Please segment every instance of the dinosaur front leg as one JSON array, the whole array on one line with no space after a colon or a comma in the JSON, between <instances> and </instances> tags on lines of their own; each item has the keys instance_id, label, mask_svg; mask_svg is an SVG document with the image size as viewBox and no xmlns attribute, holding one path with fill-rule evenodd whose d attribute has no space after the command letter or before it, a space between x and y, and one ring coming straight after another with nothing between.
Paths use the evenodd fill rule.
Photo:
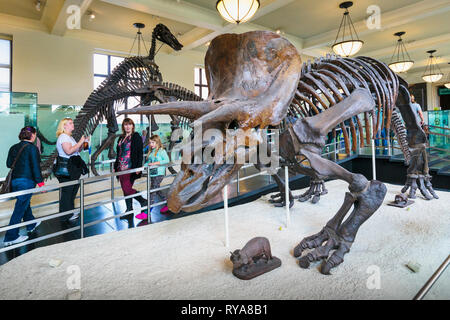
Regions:
<instances>
[{"instance_id":1,"label":"dinosaur front leg","mask_svg":"<svg viewBox=\"0 0 450 320\"><path fill-rule=\"evenodd\" d=\"M298 201L303 202L304 202L312 198L312 202L313 204L317 203L320 199L320 196L328 193L328 191L325 186L324 180L320 179L316 176L311 176L309 189L304 193L302 195L298 196Z\"/></svg>"},{"instance_id":2,"label":"dinosaur front leg","mask_svg":"<svg viewBox=\"0 0 450 320\"><path fill-rule=\"evenodd\" d=\"M287 204L286 203L285 182L282 180L278 173L274 175L272 175L272 176L276 182L279 188L280 192L272 196L269 200L270 203L274 204L275 207L283 207ZM289 206L291 209L294 204L294 198L290 190L289 191L289 201L290 201Z\"/></svg>"}]
</instances>

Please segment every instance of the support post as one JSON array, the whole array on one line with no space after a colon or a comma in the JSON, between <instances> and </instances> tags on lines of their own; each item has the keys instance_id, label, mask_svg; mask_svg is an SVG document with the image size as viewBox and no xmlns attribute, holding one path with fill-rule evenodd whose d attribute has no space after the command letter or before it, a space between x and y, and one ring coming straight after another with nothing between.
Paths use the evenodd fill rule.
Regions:
<instances>
[{"instance_id":1,"label":"support post","mask_svg":"<svg viewBox=\"0 0 450 320\"><path fill-rule=\"evenodd\" d=\"M228 209L228 187L226 184L223 190L224 211L225 225L225 246L228 247L229 247L229 228Z\"/></svg>"},{"instance_id":2,"label":"support post","mask_svg":"<svg viewBox=\"0 0 450 320\"><path fill-rule=\"evenodd\" d=\"M151 184L150 173L150 169L148 165L147 168L147 217L148 215L147 220L148 224L151 224L151 207L150 209L151 203L150 205L151 199L150 195L151 193Z\"/></svg>"},{"instance_id":3,"label":"support post","mask_svg":"<svg viewBox=\"0 0 450 320\"><path fill-rule=\"evenodd\" d=\"M376 169L375 152L375 143L373 138L371 139L372 155L372 168L373 176L373 180L376 180Z\"/></svg>"},{"instance_id":4,"label":"support post","mask_svg":"<svg viewBox=\"0 0 450 320\"><path fill-rule=\"evenodd\" d=\"M240 192L240 168L239 171L237 173L237 183L236 181L237 187L237 196L239 196Z\"/></svg>"},{"instance_id":5,"label":"support post","mask_svg":"<svg viewBox=\"0 0 450 320\"><path fill-rule=\"evenodd\" d=\"M114 194L115 183L114 180L115 176L111 176L111 200L114 200L115 195Z\"/></svg>"},{"instance_id":6,"label":"support post","mask_svg":"<svg viewBox=\"0 0 450 320\"><path fill-rule=\"evenodd\" d=\"M391 141L389 136L387 137L387 141L388 155L391 156L392 156Z\"/></svg>"},{"instance_id":7,"label":"support post","mask_svg":"<svg viewBox=\"0 0 450 320\"><path fill-rule=\"evenodd\" d=\"M435 272L432 276L421 289L416 295L413 299L414 300L422 300L423 298L428 292L441 275L443 273L450 263L450 254L446 259L441 265Z\"/></svg>"},{"instance_id":8,"label":"support post","mask_svg":"<svg viewBox=\"0 0 450 320\"><path fill-rule=\"evenodd\" d=\"M82 177L80 180L80 228L81 238L84 238L84 180Z\"/></svg>"},{"instance_id":9,"label":"support post","mask_svg":"<svg viewBox=\"0 0 450 320\"><path fill-rule=\"evenodd\" d=\"M290 223L290 211L289 204L290 206L289 191L289 178L288 167L286 164L285 169L285 193L286 211L286 228L289 227Z\"/></svg>"}]
</instances>

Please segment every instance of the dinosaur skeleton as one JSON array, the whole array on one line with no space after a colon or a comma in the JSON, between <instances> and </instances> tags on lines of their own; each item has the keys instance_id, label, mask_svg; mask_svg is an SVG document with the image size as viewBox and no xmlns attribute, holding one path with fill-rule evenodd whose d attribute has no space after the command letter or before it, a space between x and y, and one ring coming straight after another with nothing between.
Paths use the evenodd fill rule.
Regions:
<instances>
[{"instance_id":1,"label":"dinosaur skeleton","mask_svg":"<svg viewBox=\"0 0 450 320\"><path fill-rule=\"evenodd\" d=\"M300 267L307 268L311 262L323 260L321 272L328 275L330 269L342 263L344 255L349 251L359 228L381 205L388 189L379 181L368 181L362 174L354 174L320 155L328 132L340 125L343 130L346 148L349 152L349 139L343 125L348 121L353 139L352 148L356 149L356 135L359 130L361 146L364 141L363 128L359 114L364 116L366 143L385 125L388 130L392 121L405 153L405 160L410 162L408 182L414 194L416 186L414 178L420 180L419 187L422 193L435 195L430 183L424 147L426 140L411 108L406 82L399 78L383 63L367 57L345 58L330 56L302 65L297 50L290 42L272 32L255 31L242 34L224 34L212 40L205 57L206 72L210 93L207 100L199 102L175 102L123 111L118 113L165 114L182 116L192 119L194 128L201 125L203 129L213 128L224 132L229 128L238 128L246 132L256 128L266 128L270 126L281 129L279 154L283 164L311 177L313 182L313 194L324 193L323 180L329 177L346 181L349 185L342 207L318 234L303 239L294 250L294 256L299 258ZM167 207L173 212L197 210L206 206L237 173L242 164L217 161L212 164L183 163L182 168L170 188ZM284 202L284 184L278 172L272 175L280 188L280 196ZM194 152L217 142L203 138L201 145L193 145ZM397 113L393 111L397 106L408 126L407 136ZM294 125L285 120L288 116L297 118ZM266 169L262 164L256 163L257 169ZM227 161L230 154L228 150L223 158ZM353 205L353 210L344 222L345 217ZM372 115L372 131L368 120ZM235 146L235 157L239 146Z\"/></svg>"},{"instance_id":2,"label":"dinosaur skeleton","mask_svg":"<svg viewBox=\"0 0 450 320\"><path fill-rule=\"evenodd\" d=\"M129 97L140 97L142 104L149 105L152 101L163 102L181 100L198 101L203 100L192 92L175 84L164 82L158 67L154 61L156 42L158 40L170 46L175 50L179 50L183 47L172 34L167 27L159 23L154 29L152 35L152 45L148 57L136 56L125 58L100 85L90 94L82 108L74 120L75 129L72 134L75 140L80 139L82 135L87 136L91 135L101 121L106 118L107 122L108 136L92 155L91 160L91 169L94 174L98 175L95 165L95 161L102 151L109 149L108 156L111 159L115 158L114 143L119 129L116 118L117 107L124 104ZM49 177L54 161L57 156L57 150L44 161L41 167L45 177ZM180 127L186 127L189 123L189 119L183 117L171 116L172 131ZM152 115L150 130L155 132L158 128Z\"/></svg>"}]
</instances>

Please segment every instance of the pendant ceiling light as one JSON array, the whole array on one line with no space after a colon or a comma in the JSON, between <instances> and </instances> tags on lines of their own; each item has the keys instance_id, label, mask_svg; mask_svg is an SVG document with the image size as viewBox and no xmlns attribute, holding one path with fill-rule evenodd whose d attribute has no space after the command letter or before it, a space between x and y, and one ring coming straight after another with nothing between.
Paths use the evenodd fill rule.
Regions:
<instances>
[{"instance_id":1,"label":"pendant ceiling light","mask_svg":"<svg viewBox=\"0 0 450 320\"><path fill-rule=\"evenodd\" d=\"M359 39L349 14L348 8L352 6L354 2L348 1L340 4L339 7L345 10L335 41L332 47L333 50L336 54L347 57L356 54L361 48L364 42ZM339 37L342 31L341 39ZM348 34L346 37L346 30Z\"/></svg>"},{"instance_id":2,"label":"pendant ceiling light","mask_svg":"<svg viewBox=\"0 0 450 320\"><path fill-rule=\"evenodd\" d=\"M432 54L437 51L435 50L431 50L426 52L430 54L430 55L428 63L425 72L422 77L423 80L430 83L436 82L440 80L442 78L443 74L440 69L436 62L436 58Z\"/></svg>"},{"instance_id":3,"label":"pendant ceiling light","mask_svg":"<svg viewBox=\"0 0 450 320\"><path fill-rule=\"evenodd\" d=\"M138 29L129 53L129 56L131 56L132 51L134 47L134 45L137 39L138 54L136 55L140 56L141 55L140 50L141 52L141 41L143 44L145 49L144 54L148 54L148 51L145 45L145 41L142 35L141 29L145 28L145 24L141 23L134 23L133 26Z\"/></svg>"},{"instance_id":4,"label":"pendant ceiling light","mask_svg":"<svg viewBox=\"0 0 450 320\"><path fill-rule=\"evenodd\" d=\"M407 51L401 36L405 34L405 32L398 32L393 35L399 37L399 38L392 57L389 66L394 72L399 73L408 71L413 65L414 63L410 57Z\"/></svg>"},{"instance_id":5,"label":"pendant ceiling light","mask_svg":"<svg viewBox=\"0 0 450 320\"><path fill-rule=\"evenodd\" d=\"M256 12L260 6L259 0L219 0L216 4L216 8L219 13L225 20L229 22L238 24L243 23L251 19Z\"/></svg>"},{"instance_id":6,"label":"pendant ceiling light","mask_svg":"<svg viewBox=\"0 0 450 320\"><path fill-rule=\"evenodd\" d=\"M445 87L450 89L450 72L449 72L446 83L444 85Z\"/></svg>"}]
</instances>

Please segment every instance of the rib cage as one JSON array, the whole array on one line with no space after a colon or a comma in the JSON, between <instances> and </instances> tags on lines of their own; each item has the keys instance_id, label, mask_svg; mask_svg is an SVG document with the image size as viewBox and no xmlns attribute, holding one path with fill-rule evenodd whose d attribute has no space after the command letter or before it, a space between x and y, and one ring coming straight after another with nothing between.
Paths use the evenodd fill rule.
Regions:
<instances>
[{"instance_id":1,"label":"rib cage","mask_svg":"<svg viewBox=\"0 0 450 320\"><path fill-rule=\"evenodd\" d=\"M369 133L369 115L366 111L364 115L366 142L369 145L371 136L375 137L376 133L386 125L386 131L389 132L392 114L398 94L399 82L398 77L383 63L368 57L346 58L328 55L324 58L317 59L312 62L308 61L302 65L302 75L292 102L288 110L288 115L296 117L306 117L313 116L333 106L349 95L357 88L367 88L372 94L378 115L382 112L382 116L377 117L376 123L373 123L373 133ZM352 137L352 149L356 152L356 129L359 127L360 145L364 147L363 126L358 116L348 120ZM349 138L342 122L340 126L344 136L346 152L350 153ZM371 113L373 120L375 114L374 109Z\"/></svg>"}]
</instances>

